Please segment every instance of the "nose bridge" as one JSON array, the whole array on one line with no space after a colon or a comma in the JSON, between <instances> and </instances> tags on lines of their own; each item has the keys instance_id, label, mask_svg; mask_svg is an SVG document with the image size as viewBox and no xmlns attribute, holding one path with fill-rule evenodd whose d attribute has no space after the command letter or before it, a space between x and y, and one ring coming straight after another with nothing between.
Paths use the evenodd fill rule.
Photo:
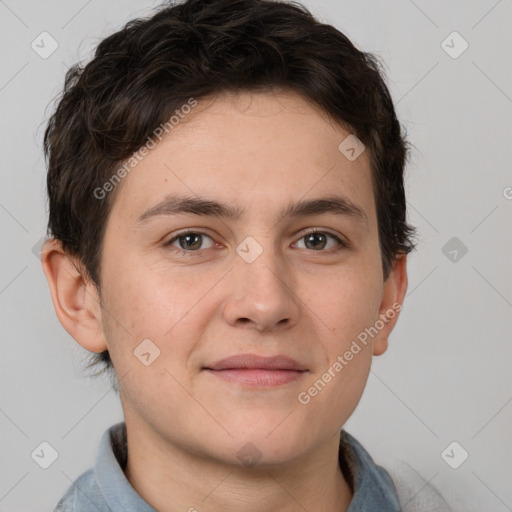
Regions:
<instances>
[{"instance_id":1,"label":"nose bridge","mask_svg":"<svg viewBox=\"0 0 512 512\"><path fill-rule=\"evenodd\" d=\"M231 273L232 284L230 296L227 300L225 311L227 321L232 324L250 322L257 328L261 330L271 329L278 324L291 324L296 322L298 315L298 307L289 273L281 256L274 248L272 236L258 238L248 237L236 247L237 254L234 261L234 267Z\"/></svg>"}]
</instances>

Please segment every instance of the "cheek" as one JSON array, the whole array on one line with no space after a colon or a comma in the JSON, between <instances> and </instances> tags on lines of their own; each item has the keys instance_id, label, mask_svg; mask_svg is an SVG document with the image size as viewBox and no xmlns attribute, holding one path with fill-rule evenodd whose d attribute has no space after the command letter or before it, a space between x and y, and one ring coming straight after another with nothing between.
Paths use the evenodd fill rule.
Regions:
<instances>
[{"instance_id":1,"label":"cheek","mask_svg":"<svg viewBox=\"0 0 512 512\"><path fill-rule=\"evenodd\" d=\"M321 387L323 383L318 383L318 378L323 382L328 381L316 405L320 413L323 406L337 412L340 424L344 423L358 403L364 389L369 373L373 356L372 341L368 337L364 338L364 330L373 325L376 320L382 298L383 286L380 271L380 260L374 258L366 264L362 258L358 264L343 269L337 274L332 276L328 288L316 292L318 312L325 324L329 326L331 332L325 339L324 347L327 361L325 366L316 377L317 387Z\"/></svg>"},{"instance_id":2,"label":"cheek","mask_svg":"<svg viewBox=\"0 0 512 512\"><path fill-rule=\"evenodd\" d=\"M160 338L166 331L172 327L172 322L186 306L192 293L193 288L180 285L181 281L177 279L170 280L168 276L149 266L141 256L124 257L122 251L118 250L106 255L105 260L109 260L110 265L105 265L104 279L106 294L105 298L109 301L112 316L123 322L123 326L135 337L152 335Z\"/></svg>"},{"instance_id":3,"label":"cheek","mask_svg":"<svg viewBox=\"0 0 512 512\"><path fill-rule=\"evenodd\" d=\"M120 260L115 269L106 267L104 276L105 304L104 326L109 349L113 362L121 372L134 367L139 370L140 362L135 359L139 344L148 338L160 351L160 357L154 363L164 364L172 373L186 378L187 362L191 353L198 342L211 314L212 294L208 292L218 280L218 276L211 275L205 276L194 273L180 274L158 265L148 265L140 257L138 261Z\"/></svg>"},{"instance_id":4,"label":"cheek","mask_svg":"<svg viewBox=\"0 0 512 512\"><path fill-rule=\"evenodd\" d=\"M336 430L349 418L362 396L368 377L373 356L372 341L367 338L362 343L358 338L365 329L373 324L379 303L379 289L361 281L355 284L340 277L332 282L329 292L317 293L315 305L318 321L318 340L322 347L322 362L301 391L303 394L297 397L309 419L311 428L321 429L327 424L331 424Z\"/></svg>"},{"instance_id":5,"label":"cheek","mask_svg":"<svg viewBox=\"0 0 512 512\"><path fill-rule=\"evenodd\" d=\"M368 326L373 324L377 316L382 298L383 284L379 281L380 277L379 272L375 270L375 265L362 265L342 268L325 276L325 284L322 279L314 280L305 277L302 286L304 296L308 297L306 303L311 314L323 327L322 331L328 329L328 347L331 357L333 350L342 350L355 337Z\"/></svg>"}]
</instances>

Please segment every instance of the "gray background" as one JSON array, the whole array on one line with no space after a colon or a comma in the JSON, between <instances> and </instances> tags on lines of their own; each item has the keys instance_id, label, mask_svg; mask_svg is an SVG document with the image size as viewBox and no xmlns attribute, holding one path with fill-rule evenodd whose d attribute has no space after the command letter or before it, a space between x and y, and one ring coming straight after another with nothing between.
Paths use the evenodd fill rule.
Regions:
<instances>
[{"instance_id":1,"label":"gray background","mask_svg":"<svg viewBox=\"0 0 512 512\"><path fill-rule=\"evenodd\" d=\"M512 65L512 6L510 0L436 1L414 0L321 0L304 2L318 17L337 26L361 49L378 54L386 64L390 87L401 120L414 147L406 176L410 221L420 232L419 249L409 257L409 292L387 354L375 360L364 397L345 428L361 440L377 461L387 467L397 460L407 461L444 494L454 508L471 512L512 510L512 349L510 323L512 303L511 238L512 200ZM133 17L147 14L158 3L141 0L101 2L97 0L48 1L0 0L1 75L0 82L2 185L0 195L0 217L2 237L0 296L2 336L0 420L1 438L0 511L50 511L73 480L92 464L102 431L123 418L120 404L107 379L90 380L80 374L86 355L60 325L54 313L47 284L33 249L46 231L45 171L41 143L50 100L61 90L65 70L75 61L88 58L95 44ZM59 454L57 460L45 471L30 456L43 440L49 442ZM451 469L440 454L454 440L470 454L458 469ZM30 46L46 30L60 45L53 54L44 60ZM445 51L460 52L462 40L452 37L441 43L456 30L470 46L455 59ZM460 447L449 453L453 462L461 456ZM460 249L445 244L455 236Z\"/></svg>"}]
</instances>

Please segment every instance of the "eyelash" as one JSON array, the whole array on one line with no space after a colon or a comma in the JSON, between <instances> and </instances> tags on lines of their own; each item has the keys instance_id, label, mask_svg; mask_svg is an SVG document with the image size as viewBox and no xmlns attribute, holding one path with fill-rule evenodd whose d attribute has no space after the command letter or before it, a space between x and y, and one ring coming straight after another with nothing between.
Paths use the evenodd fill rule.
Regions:
<instances>
[{"instance_id":1,"label":"eyelash","mask_svg":"<svg viewBox=\"0 0 512 512\"><path fill-rule=\"evenodd\" d=\"M187 230L179 233L163 245L164 247L169 248L177 252L187 256L193 256L197 253L202 252L202 249L194 250L187 250L177 247L171 245L180 238L190 234L194 234L208 237L214 241L212 237L205 233L197 230ZM339 245L341 246L333 250L321 250L317 251L311 250L311 252L321 252L329 254L336 253L344 249L350 248L350 244L332 233L327 231L316 228L314 228L306 232L301 233L298 239L298 242L306 237L306 236L317 233L327 235L335 240Z\"/></svg>"}]
</instances>

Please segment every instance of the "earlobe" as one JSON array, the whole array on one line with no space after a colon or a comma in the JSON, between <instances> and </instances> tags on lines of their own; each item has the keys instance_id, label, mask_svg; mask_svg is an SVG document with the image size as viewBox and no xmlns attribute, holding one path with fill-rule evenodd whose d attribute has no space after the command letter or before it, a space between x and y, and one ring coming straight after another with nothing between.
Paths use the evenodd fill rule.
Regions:
<instances>
[{"instance_id":1,"label":"earlobe","mask_svg":"<svg viewBox=\"0 0 512 512\"><path fill-rule=\"evenodd\" d=\"M58 319L69 334L85 349L92 352L100 352L107 349L106 339L103 332L101 318L101 308L97 291L95 285L91 280L84 277L85 271L80 271L78 262L64 251L60 242L54 239L49 239L44 245L41 251L41 263L50 288L51 296Z\"/></svg>"},{"instance_id":2,"label":"earlobe","mask_svg":"<svg viewBox=\"0 0 512 512\"><path fill-rule=\"evenodd\" d=\"M388 339L398 319L399 314L401 310L408 284L406 263L407 261L407 254L402 254L395 259L388 277L384 284L383 296L379 310L379 317L376 323L378 327L380 327L378 335L374 338L373 355L381 355L387 350L388 344Z\"/></svg>"}]
</instances>

